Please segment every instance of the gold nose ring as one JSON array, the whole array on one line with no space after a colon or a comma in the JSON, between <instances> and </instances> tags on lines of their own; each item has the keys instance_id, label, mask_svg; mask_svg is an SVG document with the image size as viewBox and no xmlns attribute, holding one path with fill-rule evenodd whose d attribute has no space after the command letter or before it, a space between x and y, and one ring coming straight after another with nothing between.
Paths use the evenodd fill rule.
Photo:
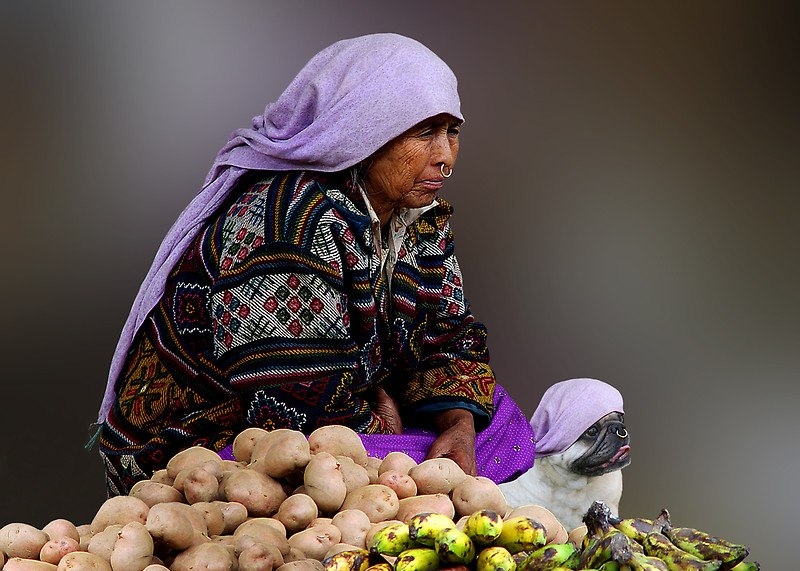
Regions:
<instances>
[{"instance_id":1,"label":"gold nose ring","mask_svg":"<svg viewBox=\"0 0 800 571\"><path fill-rule=\"evenodd\" d=\"M440 171L443 177L448 178L452 175L453 171L453 169L449 167L447 172L445 172L446 165L442 162L440 165Z\"/></svg>"}]
</instances>

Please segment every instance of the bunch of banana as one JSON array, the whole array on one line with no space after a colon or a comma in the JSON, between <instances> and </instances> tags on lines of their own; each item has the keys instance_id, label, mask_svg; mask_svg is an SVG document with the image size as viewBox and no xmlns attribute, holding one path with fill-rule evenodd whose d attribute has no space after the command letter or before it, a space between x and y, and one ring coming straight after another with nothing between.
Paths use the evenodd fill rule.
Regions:
<instances>
[{"instance_id":1,"label":"bunch of banana","mask_svg":"<svg viewBox=\"0 0 800 571\"><path fill-rule=\"evenodd\" d=\"M619 519L601 502L595 502L584 516L587 532L578 545L579 560L566 562L560 565L569 569L613 571L685 571L754 571L760 568L758 563L744 561L750 551L746 546L730 542L692 528L671 526L668 510L663 510L655 519L637 518ZM517 560L517 571L534 571L543 567L531 561L527 564Z\"/></svg>"},{"instance_id":2,"label":"bunch of banana","mask_svg":"<svg viewBox=\"0 0 800 571\"><path fill-rule=\"evenodd\" d=\"M693 528L672 526L667 510L663 510L656 518L617 518L603 502L595 502L585 514L586 533L581 540L547 543L547 532L542 524L527 516L503 517L490 510L480 510L463 519L463 525L457 526L449 516L436 513L421 513L409 519L407 523L396 522L386 526L374 534L366 550L330 558L325 564L325 571L441 571L458 568L472 571L759 571L759 563L746 561L749 551L746 546L726 541ZM376 560L384 556L393 561L393 565Z\"/></svg>"},{"instance_id":3,"label":"bunch of banana","mask_svg":"<svg viewBox=\"0 0 800 571\"><path fill-rule=\"evenodd\" d=\"M520 554L520 560L528 559L527 567L532 570L540 563L547 569L567 560L569 555L578 548L571 544L556 545L549 551L534 552L546 544L547 538L546 530L542 524L526 516L515 517L504 520L498 513L490 510L480 510L465 518L460 530L451 518L443 514L430 512L420 513L408 519L407 523L395 522L387 525L373 534L366 551L373 556L394 556L394 571L433 571L441 567L460 566L479 571L516 571L517 567L513 554ZM330 571L346 571L341 568ZM366 571L364 568L350 571Z\"/></svg>"},{"instance_id":4,"label":"bunch of banana","mask_svg":"<svg viewBox=\"0 0 800 571\"><path fill-rule=\"evenodd\" d=\"M653 565L656 558L662 560L669 571L693 570L708 571L755 571L761 568L757 562L744 561L749 554L749 547L719 538L694 528L676 527L671 524L669 512L665 509L654 519L640 518L612 519L613 526L630 539L630 545L635 548L642 547L645 555L650 558L648 564ZM618 553L613 559L634 569L639 568L631 562L623 561L624 557ZM632 559L643 559L641 555L634 555Z\"/></svg>"}]
</instances>

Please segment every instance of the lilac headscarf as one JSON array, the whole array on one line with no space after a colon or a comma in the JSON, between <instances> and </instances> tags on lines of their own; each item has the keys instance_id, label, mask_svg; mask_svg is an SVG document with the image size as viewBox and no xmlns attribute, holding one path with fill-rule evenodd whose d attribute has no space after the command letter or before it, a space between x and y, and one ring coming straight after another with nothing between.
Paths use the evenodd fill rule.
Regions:
<instances>
[{"instance_id":1,"label":"lilac headscarf","mask_svg":"<svg viewBox=\"0 0 800 571\"><path fill-rule=\"evenodd\" d=\"M530 421L536 440L536 457L542 457L563 452L573 444L589 426L607 414L614 412L624 413L621 393L614 387L600 380L588 378L577 378L555 383L546 390Z\"/></svg>"},{"instance_id":2,"label":"lilac headscarf","mask_svg":"<svg viewBox=\"0 0 800 571\"><path fill-rule=\"evenodd\" d=\"M167 276L209 217L215 212L237 181L249 170L289 170L304 169L328 172L344 170L367 158L387 142L429 117L445 112L462 120L456 77L447 65L434 53L417 41L397 34L384 33L362 36L337 42L315 55L298 74L277 100L267 106L263 114L253 118L252 129L237 129L218 154L201 190L180 215L162 242L135 299L112 358L107 385L98 416L98 423L104 422L114 400L114 387L135 334L162 295Z\"/></svg>"}]
</instances>

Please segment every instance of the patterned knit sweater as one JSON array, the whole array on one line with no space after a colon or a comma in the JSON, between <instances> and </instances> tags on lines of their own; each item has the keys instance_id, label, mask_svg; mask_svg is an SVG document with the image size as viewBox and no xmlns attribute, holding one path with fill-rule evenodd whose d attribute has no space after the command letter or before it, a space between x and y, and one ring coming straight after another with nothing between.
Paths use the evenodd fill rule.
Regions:
<instances>
[{"instance_id":1,"label":"patterned knit sweater","mask_svg":"<svg viewBox=\"0 0 800 571\"><path fill-rule=\"evenodd\" d=\"M296 429L307 433L324 424L344 424L363 434L387 432L384 422L372 412L373 390L380 384L398 401L405 425L421 424L434 411L456 406L473 411L479 429L490 421L495 377L488 364L485 327L474 320L464 295L449 222L451 207L442 199L410 225L397 255L389 289L376 251L366 205L347 177L308 172L260 173L245 179L180 260L169 277L163 297L138 332L117 385L117 399L100 433L100 452L105 462L109 494L127 493L134 481L148 478L179 450L196 444L220 450L247 426Z\"/></svg>"}]
</instances>

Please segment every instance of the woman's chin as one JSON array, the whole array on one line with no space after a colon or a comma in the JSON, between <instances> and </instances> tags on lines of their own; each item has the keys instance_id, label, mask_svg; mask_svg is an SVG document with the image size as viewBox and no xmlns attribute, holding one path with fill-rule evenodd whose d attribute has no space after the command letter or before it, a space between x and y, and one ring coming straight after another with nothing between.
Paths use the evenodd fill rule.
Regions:
<instances>
[{"instance_id":1,"label":"woman's chin","mask_svg":"<svg viewBox=\"0 0 800 571\"><path fill-rule=\"evenodd\" d=\"M417 193L407 197L402 207L409 208L420 208L431 205L437 197L437 192L425 192L423 193Z\"/></svg>"}]
</instances>

